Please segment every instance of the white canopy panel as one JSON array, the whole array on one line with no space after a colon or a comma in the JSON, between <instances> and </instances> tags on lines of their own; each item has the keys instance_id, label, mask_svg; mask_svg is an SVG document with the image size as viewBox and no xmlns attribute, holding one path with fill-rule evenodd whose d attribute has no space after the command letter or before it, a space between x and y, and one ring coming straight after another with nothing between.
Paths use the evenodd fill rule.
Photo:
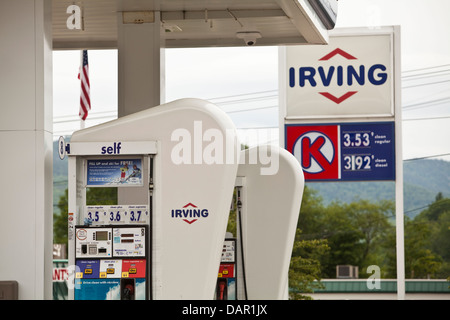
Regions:
<instances>
[{"instance_id":1,"label":"white canopy panel","mask_svg":"<svg viewBox=\"0 0 450 320\"><path fill-rule=\"evenodd\" d=\"M70 0L53 0L53 50L89 48L90 49L117 48L118 26L118 19L127 19L126 14L146 15L161 21L162 27L162 37L166 48L224 46L244 46L250 44L245 42L244 36L251 31L255 40L252 44L257 45L318 44L326 44L328 40L327 30L335 26L326 22L324 16L336 20L336 0L85 0L81 3ZM66 23L71 14L67 12L67 7L75 4L81 8L82 22L82 29L69 29Z\"/></svg>"}]
</instances>

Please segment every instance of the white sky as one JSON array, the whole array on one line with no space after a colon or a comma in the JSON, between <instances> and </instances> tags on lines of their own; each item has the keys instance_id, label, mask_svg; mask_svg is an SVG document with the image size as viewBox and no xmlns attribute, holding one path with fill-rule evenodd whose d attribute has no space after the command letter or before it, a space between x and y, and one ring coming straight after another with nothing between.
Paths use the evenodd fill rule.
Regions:
<instances>
[{"instance_id":1,"label":"white sky","mask_svg":"<svg viewBox=\"0 0 450 320\"><path fill-rule=\"evenodd\" d=\"M450 0L339 0L337 27L376 27L382 25L401 25L401 50L402 70L403 142L404 159L450 153L450 42L448 34L450 30ZM255 133L250 127L278 127L278 48L274 47L182 49L167 49L165 53L166 101L188 97L207 99L226 110L242 134ZM79 82L77 76L80 58L80 51L55 51L53 55L54 83L54 133L55 137L78 129ZM113 50L89 51L92 110L85 126L114 119L117 113L117 52ZM267 140L277 140L277 129L273 128ZM419 73L432 72L415 80L411 75ZM241 110L254 108L259 110L243 112ZM414 72L409 71L422 68L428 69ZM407 121L414 118L423 120Z\"/></svg>"}]
</instances>

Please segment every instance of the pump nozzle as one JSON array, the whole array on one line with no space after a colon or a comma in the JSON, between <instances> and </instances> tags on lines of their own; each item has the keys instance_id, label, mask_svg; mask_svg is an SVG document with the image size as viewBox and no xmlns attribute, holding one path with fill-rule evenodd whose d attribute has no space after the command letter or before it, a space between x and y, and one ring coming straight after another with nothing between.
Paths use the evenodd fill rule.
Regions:
<instances>
[{"instance_id":1,"label":"pump nozzle","mask_svg":"<svg viewBox=\"0 0 450 320\"><path fill-rule=\"evenodd\" d=\"M225 286L225 282L223 281L222 280L219 284L219 299L217 300L224 300L224 294Z\"/></svg>"}]
</instances>

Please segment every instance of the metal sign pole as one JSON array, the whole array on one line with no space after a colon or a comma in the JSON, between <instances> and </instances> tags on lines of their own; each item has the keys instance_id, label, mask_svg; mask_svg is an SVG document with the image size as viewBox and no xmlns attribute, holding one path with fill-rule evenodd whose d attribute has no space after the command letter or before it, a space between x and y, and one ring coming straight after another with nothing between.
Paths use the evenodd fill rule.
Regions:
<instances>
[{"instance_id":1,"label":"metal sign pole","mask_svg":"<svg viewBox=\"0 0 450 320\"><path fill-rule=\"evenodd\" d=\"M393 32L393 43L394 71L395 73L394 82L395 122L396 142L395 146L396 162L396 179L395 183L396 187L395 195L396 203L396 242L397 274L397 300L405 300L405 265L404 242L404 214L403 191L403 166L402 143L402 126L401 79L400 44L400 27L395 25Z\"/></svg>"},{"instance_id":2,"label":"metal sign pole","mask_svg":"<svg viewBox=\"0 0 450 320\"><path fill-rule=\"evenodd\" d=\"M328 46L317 46L287 47L279 50L280 84L280 144L297 157L303 166L306 181L395 181L396 245L397 300L405 300L405 278L403 176L401 94L400 26L373 29L363 28L334 29ZM358 79L352 79L358 73Z\"/></svg>"}]
</instances>

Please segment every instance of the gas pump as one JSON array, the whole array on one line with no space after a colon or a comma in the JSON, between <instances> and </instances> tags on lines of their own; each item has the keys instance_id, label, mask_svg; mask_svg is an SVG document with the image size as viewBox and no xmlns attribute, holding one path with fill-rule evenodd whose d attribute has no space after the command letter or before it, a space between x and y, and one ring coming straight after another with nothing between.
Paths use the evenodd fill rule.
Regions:
<instances>
[{"instance_id":1,"label":"gas pump","mask_svg":"<svg viewBox=\"0 0 450 320\"><path fill-rule=\"evenodd\" d=\"M304 179L303 172L299 163L292 154L281 148L269 145L256 147L242 151L240 159L246 159L239 166L235 184L237 219L236 255L237 259L237 300L253 300L260 299L267 300L288 299L288 272L297 225L304 187ZM261 171L265 166L261 161L253 162L248 159L255 159L259 156L267 154L277 165L277 170Z\"/></svg>"},{"instance_id":2,"label":"gas pump","mask_svg":"<svg viewBox=\"0 0 450 320\"><path fill-rule=\"evenodd\" d=\"M236 238L233 238L231 234L227 234L227 237L224 242L222 251L221 262L219 268L215 299L218 300L237 300L236 291L236 280L237 276L236 261Z\"/></svg>"},{"instance_id":3,"label":"gas pump","mask_svg":"<svg viewBox=\"0 0 450 320\"><path fill-rule=\"evenodd\" d=\"M69 212L68 217L69 265L74 268L72 288L69 282L69 299L115 299L119 300L140 299L211 299L215 290L221 253L239 160L239 146L235 126L224 112L207 101L195 99L182 99L142 111L99 125L74 132L66 149L69 160ZM86 203L87 188L112 188L118 188L118 204ZM224 139L227 150L236 154L229 154L217 149L219 139ZM224 155L222 159L216 157L220 154Z\"/></svg>"},{"instance_id":4,"label":"gas pump","mask_svg":"<svg viewBox=\"0 0 450 320\"><path fill-rule=\"evenodd\" d=\"M152 251L150 235L153 204L153 159L155 152L154 143L150 142L134 146L130 143L100 143L95 149L100 151L98 155L80 155L73 158L69 167L69 174L78 177L75 206L78 218L69 222L69 238L73 240L69 245L69 258L75 267L75 276L73 294L74 300L143 300L151 298L151 275L150 270ZM110 188L112 187L119 189L126 188L134 189L142 196L138 203L117 205L86 204L86 188ZM131 154L111 155L103 150L116 153L123 147L127 147ZM71 147L85 149L88 147L75 144ZM72 149L71 154L81 152Z\"/></svg>"}]
</instances>

